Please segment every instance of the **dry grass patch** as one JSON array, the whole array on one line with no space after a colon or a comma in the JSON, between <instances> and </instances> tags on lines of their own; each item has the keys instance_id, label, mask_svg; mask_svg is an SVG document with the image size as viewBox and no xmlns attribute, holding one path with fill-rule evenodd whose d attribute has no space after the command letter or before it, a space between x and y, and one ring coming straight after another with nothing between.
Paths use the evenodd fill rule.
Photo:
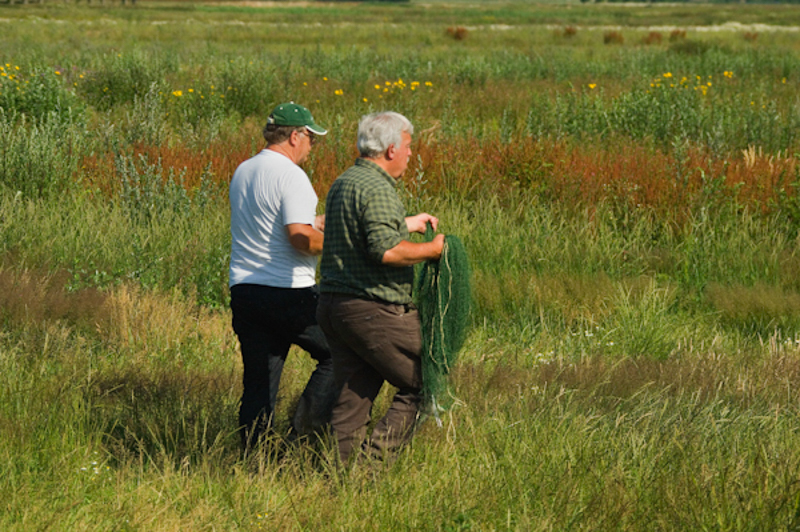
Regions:
<instances>
[{"instance_id":1,"label":"dry grass patch","mask_svg":"<svg viewBox=\"0 0 800 532\"><path fill-rule=\"evenodd\" d=\"M85 326L93 324L107 297L104 293L92 288L69 292L64 288L69 278L68 272L62 271L51 273L42 270L28 270L0 269L0 318L11 326L25 326L61 320L73 325Z\"/></svg>"},{"instance_id":2,"label":"dry grass patch","mask_svg":"<svg viewBox=\"0 0 800 532\"><path fill-rule=\"evenodd\" d=\"M705 296L710 305L719 313L723 323L765 336L773 334L776 330L795 329L800 323L800 293L786 288L760 283L750 286L736 285L728 286L713 282L706 289Z\"/></svg>"},{"instance_id":3,"label":"dry grass patch","mask_svg":"<svg viewBox=\"0 0 800 532\"><path fill-rule=\"evenodd\" d=\"M123 348L131 348L142 354L155 349L164 349L177 346L187 342L200 342L213 344L219 349L226 352L236 347L230 323L230 315L226 312L215 311L196 305L176 290L169 294L157 293L145 290L133 285L120 285L110 292L104 308L102 319L98 321L97 331L108 343Z\"/></svg>"},{"instance_id":4,"label":"dry grass patch","mask_svg":"<svg viewBox=\"0 0 800 532\"><path fill-rule=\"evenodd\" d=\"M105 291L90 287L72 291L68 290L69 275L65 272L50 273L43 271L0 269L0 318L11 327L42 327L57 322L86 334L97 335L104 343L119 349L130 349L142 356L155 351L178 347L187 343L203 343L223 352L234 351L236 347L228 312L211 310L197 305L177 290L165 294L146 290L134 285L119 285Z\"/></svg>"}]
</instances>

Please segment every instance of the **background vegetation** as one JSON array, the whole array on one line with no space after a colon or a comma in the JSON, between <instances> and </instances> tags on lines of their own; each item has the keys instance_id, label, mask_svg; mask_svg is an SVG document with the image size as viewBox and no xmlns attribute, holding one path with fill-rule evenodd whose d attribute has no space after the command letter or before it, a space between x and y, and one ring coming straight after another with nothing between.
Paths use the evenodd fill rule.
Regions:
<instances>
[{"instance_id":1,"label":"background vegetation","mask_svg":"<svg viewBox=\"0 0 800 532\"><path fill-rule=\"evenodd\" d=\"M132 6L7 5L0 12L0 437L0 526L5 530L405 529L422 530L800 529L798 390L800 383L800 179L798 10L790 6L532 6L522 3L271 6L139 3ZM453 378L454 408L442 416L443 428L430 421L398 463L383 469L341 471L328 441L289 446L278 436L253 457L240 458L235 427L241 368L227 304L228 180L236 165L262 147L259 131L271 107L289 99L305 104L331 132L305 166L320 196L354 157L355 128L360 115L379 108L401 111L416 123L415 157L401 190L409 210L437 213L445 232L461 237L471 257L474 310L470 335ZM286 371L278 419L279 433L310 369L307 357L293 356Z\"/></svg>"}]
</instances>

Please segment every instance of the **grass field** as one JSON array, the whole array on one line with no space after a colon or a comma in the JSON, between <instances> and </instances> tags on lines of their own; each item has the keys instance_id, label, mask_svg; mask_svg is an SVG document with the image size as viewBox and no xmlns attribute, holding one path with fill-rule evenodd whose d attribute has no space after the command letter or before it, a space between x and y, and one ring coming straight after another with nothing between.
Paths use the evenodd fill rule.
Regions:
<instances>
[{"instance_id":1,"label":"grass field","mask_svg":"<svg viewBox=\"0 0 800 532\"><path fill-rule=\"evenodd\" d=\"M800 52L800 7L781 5L611 5L439 2L401 4L139 2L135 5L0 5L0 502L1 530L800 530ZM278 436L255 455L242 459L235 430L242 367L227 305L228 216L227 184L236 165L262 147L259 133L269 109L287 99L305 104L330 132L305 166L321 199L336 176L353 161L356 124L362 114L383 108L403 112L416 124L414 159L400 190L410 212L425 210L440 216L442 231L461 237L471 258L473 310L470 333L451 380L454 402L439 426L429 421L397 463L383 469L337 470L329 441L289 446ZM285 370L276 426L282 432L312 363L297 350ZM376 408L385 409L391 391L385 389Z\"/></svg>"}]
</instances>

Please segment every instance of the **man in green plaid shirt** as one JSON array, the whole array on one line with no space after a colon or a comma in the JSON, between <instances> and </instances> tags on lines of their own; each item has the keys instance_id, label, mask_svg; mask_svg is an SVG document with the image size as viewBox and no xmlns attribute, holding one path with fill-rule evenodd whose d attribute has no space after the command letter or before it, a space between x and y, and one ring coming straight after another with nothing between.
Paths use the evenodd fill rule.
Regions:
<instances>
[{"instance_id":1,"label":"man in green plaid shirt","mask_svg":"<svg viewBox=\"0 0 800 532\"><path fill-rule=\"evenodd\" d=\"M401 447L411 439L420 404L421 372L420 354L422 343L418 313L412 302L413 265L426 260L439 260L444 244L444 234L438 234L431 242L413 243L408 240L410 232L424 233L428 223L437 228L439 219L427 213L407 217L396 190L396 182L406 170L411 153L412 124L402 115L391 111L363 116L358 129L358 146L361 157L334 182L327 196L325 233L321 266L320 300L316 315L331 347L336 385L343 389L334 409L331 423L337 439L341 459L345 464L355 452L363 451L366 456L380 459L393 458ZM385 380L399 389L388 411L375 427L369 439L365 440L373 403Z\"/></svg>"}]
</instances>

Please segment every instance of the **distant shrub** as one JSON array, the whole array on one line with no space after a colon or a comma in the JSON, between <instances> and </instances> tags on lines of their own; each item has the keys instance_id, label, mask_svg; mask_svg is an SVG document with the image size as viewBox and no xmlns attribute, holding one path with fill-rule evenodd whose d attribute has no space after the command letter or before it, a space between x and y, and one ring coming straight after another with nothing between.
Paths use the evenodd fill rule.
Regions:
<instances>
[{"instance_id":1,"label":"distant shrub","mask_svg":"<svg viewBox=\"0 0 800 532\"><path fill-rule=\"evenodd\" d=\"M446 31L448 35L450 35L453 39L458 40L464 40L468 35L468 31L466 27L460 26L453 27L448 27Z\"/></svg>"},{"instance_id":2,"label":"distant shrub","mask_svg":"<svg viewBox=\"0 0 800 532\"><path fill-rule=\"evenodd\" d=\"M123 54L115 53L106 55L99 66L79 75L76 88L90 104L102 110L106 110L121 104L134 102L136 97L144 97L154 85L161 89L168 74L178 69L171 61L170 56L159 54L150 54L138 51Z\"/></svg>"},{"instance_id":3,"label":"distant shrub","mask_svg":"<svg viewBox=\"0 0 800 532\"><path fill-rule=\"evenodd\" d=\"M669 38L670 42L674 42L686 39L687 33L686 35L686 30L680 29L675 29L670 32Z\"/></svg>"},{"instance_id":4,"label":"distant shrub","mask_svg":"<svg viewBox=\"0 0 800 532\"><path fill-rule=\"evenodd\" d=\"M79 166L81 157L86 148L88 135L80 121L73 121L68 114L64 117L56 111L35 120L28 120L25 115L6 114L0 108L0 184L25 197L39 198L61 193L72 183L72 176Z\"/></svg>"},{"instance_id":5,"label":"distant shrub","mask_svg":"<svg viewBox=\"0 0 800 532\"><path fill-rule=\"evenodd\" d=\"M164 98L159 94L158 87L154 82L149 91L141 96L135 96L131 110L125 113L125 118L120 125L124 135L125 142L131 145L139 143L153 145L162 144L166 139L168 134L167 113Z\"/></svg>"},{"instance_id":6,"label":"distant shrub","mask_svg":"<svg viewBox=\"0 0 800 532\"><path fill-rule=\"evenodd\" d=\"M120 180L120 188L117 201L128 213L131 219L138 222L146 222L155 217L170 215L181 217L188 216L193 205L203 208L209 201L212 184L207 175L201 176L198 187L190 193L185 182L185 170L175 175L174 168L169 168L166 174L160 160L152 165L145 155L140 154L138 159L121 154L115 160L116 171Z\"/></svg>"},{"instance_id":7,"label":"distant shrub","mask_svg":"<svg viewBox=\"0 0 800 532\"><path fill-rule=\"evenodd\" d=\"M70 113L70 107L72 115L82 111L79 103L73 92L67 89L63 80L63 73L60 69L48 68L26 68L9 63L0 65L0 109L9 114L17 114L36 119L41 118L54 112L63 115Z\"/></svg>"},{"instance_id":8,"label":"distant shrub","mask_svg":"<svg viewBox=\"0 0 800 532\"><path fill-rule=\"evenodd\" d=\"M604 44L624 44L624 37L621 32L615 31L609 31L604 34L603 39Z\"/></svg>"},{"instance_id":9,"label":"distant shrub","mask_svg":"<svg viewBox=\"0 0 800 532\"><path fill-rule=\"evenodd\" d=\"M647 45L660 44L662 41L662 36L660 32L653 31L643 38L642 42Z\"/></svg>"},{"instance_id":10,"label":"distant shrub","mask_svg":"<svg viewBox=\"0 0 800 532\"><path fill-rule=\"evenodd\" d=\"M749 42L755 42L758 38L759 34L756 32L745 32L743 35L744 40L748 41Z\"/></svg>"},{"instance_id":11,"label":"distant shrub","mask_svg":"<svg viewBox=\"0 0 800 532\"><path fill-rule=\"evenodd\" d=\"M276 102L276 93L279 85L274 66L260 61L255 61L244 58L236 58L228 61L215 75L213 79L217 90L225 95L224 100L224 105L227 110L237 112L241 117L256 116L260 119L267 115Z\"/></svg>"},{"instance_id":12,"label":"distant shrub","mask_svg":"<svg viewBox=\"0 0 800 532\"><path fill-rule=\"evenodd\" d=\"M563 28L563 33L562 33L565 38L569 38L574 37L577 33L577 28L573 26L567 26Z\"/></svg>"}]
</instances>

